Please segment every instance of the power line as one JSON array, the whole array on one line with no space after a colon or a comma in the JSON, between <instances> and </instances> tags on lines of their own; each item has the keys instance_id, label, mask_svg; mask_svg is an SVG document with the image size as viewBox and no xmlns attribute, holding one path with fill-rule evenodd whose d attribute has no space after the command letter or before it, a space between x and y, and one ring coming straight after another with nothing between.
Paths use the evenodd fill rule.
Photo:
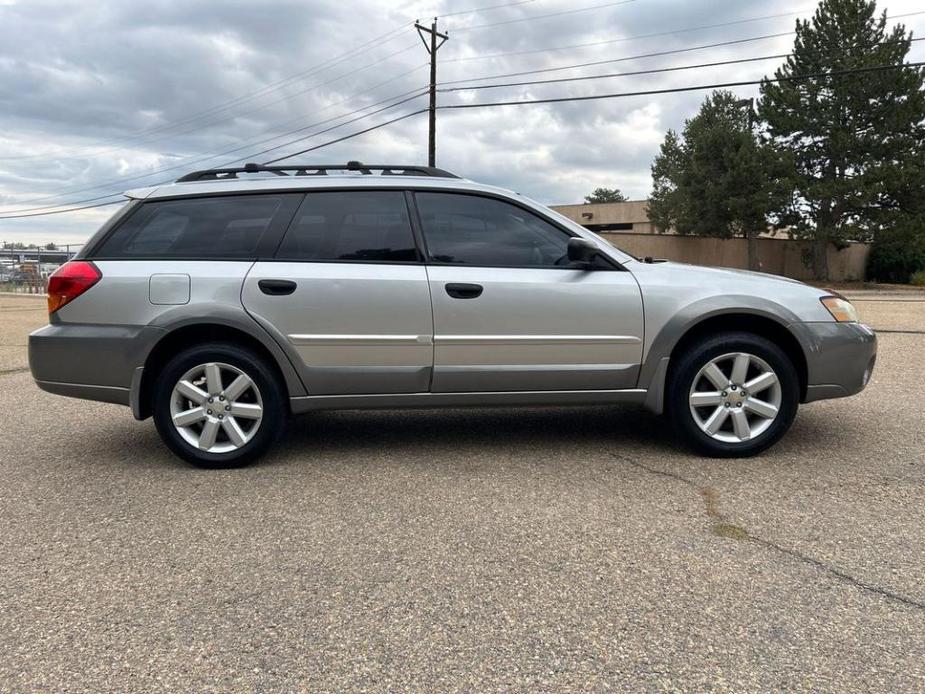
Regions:
<instances>
[{"instance_id":1,"label":"power line","mask_svg":"<svg viewBox=\"0 0 925 694\"><path fill-rule=\"evenodd\" d=\"M445 92L507 87L582 81L598 79L660 73L713 67L775 59L785 58L792 54L776 54L772 55L697 64L628 72L567 78L561 78L549 80L541 80L485 85L477 85L470 87L459 87L440 90ZM378 110L311 134L296 139L259 152L250 154L244 157L227 162L226 165L253 158L287 146L296 142L323 134L335 129L377 114L424 95L426 92L422 91L414 96L403 98ZM232 150L207 157L205 160L229 155L260 143L258 142L236 148ZM51 205L46 207L30 208L7 211L13 213L28 212L38 210L53 209L61 205ZM119 194L113 193L78 202L91 202L108 198ZM169 167L169 171L186 167L188 164ZM668 93L672 90L653 92L640 92L637 94L648 93ZM303 131L313 126L307 126L292 132ZM282 136L277 136L264 141L270 141ZM915 38L911 41L921 41L923 38ZM154 175L154 173L148 173L144 177ZM127 178L115 183L125 182ZM377 103L386 103L389 99ZM290 155L283 158L289 158L296 155ZM626 95L633 95L638 93L634 92ZM374 104L366 108L378 105ZM732 86L731 82L728 86Z\"/></svg>"},{"instance_id":2,"label":"power line","mask_svg":"<svg viewBox=\"0 0 925 694\"><path fill-rule=\"evenodd\" d=\"M355 93L337 102L328 105L313 111L312 113L316 114L347 103L355 98L369 93L381 87L396 81L404 77L427 67L427 63L421 63L415 67L400 73L384 81ZM419 88L415 88L372 104L368 105L362 108L371 108L392 99L396 99L415 92ZM305 115L303 114L296 117L277 124L276 128L286 127L304 120ZM258 144L299 131L297 130L277 135L257 143Z\"/></svg>"},{"instance_id":3,"label":"power line","mask_svg":"<svg viewBox=\"0 0 925 694\"><path fill-rule=\"evenodd\" d=\"M227 164L234 163L257 157L282 148L300 141L314 137L382 112L399 105L418 98L427 94L427 90L425 89L414 95L372 112L347 121L343 122L320 131L315 132L255 153L250 154L245 157L233 160Z\"/></svg>"},{"instance_id":4,"label":"power line","mask_svg":"<svg viewBox=\"0 0 925 694\"><path fill-rule=\"evenodd\" d=\"M390 120L341 137L279 158L264 162L267 165L338 143L387 126L414 116L426 113L429 109L421 109L403 115ZM91 205L86 205L43 212L37 212L14 215L6 215L0 216L0 220L5 219L13 219L34 217L68 213L83 210L97 208L125 202L120 199Z\"/></svg>"},{"instance_id":5,"label":"power line","mask_svg":"<svg viewBox=\"0 0 925 694\"><path fill-rule=\"evenodd\" d=\"M783 13L713 24L703 25L653 33L643 34L600 41L549 47L536 49L489 54L445 59L443 63L463 62L513 56L527 55L579 48L591 47L673 35L716 28L720 28L804 14L811 11L811 8L799 11ZM917 11L887 16L890 20L925 14L925 11Z\"/></svg>"},{"instance_id":6,"label":"power line","mask_svg":"<svg viewBox=\"0 0 925 694\"><path fill-rule=\"evenodd\" d=\"M288 94L282 98L260 104L242 111L235 111L231 115L207 122L186 130L150 140L143 144L147 145L173 137L180 137L210 127L238 119L244 116L290 100L295 97L300 96L337 82L355 74L380 66L385 61L415 48L416 44L410 44L397 51L384 56L374 61L348 71L330 79L313 85L292 94Z\"/></svg>"},{"instance_id":7,"label":"power line","mask_svg":"<svg viewBox=\"0 0 925 694\"><path fill-rule=\"evenodd\" d=\"M227 155L258 144L271 141L292 133L299 132L341 118L346 117L390 100L400 98L397 102L378 110L325 129L250 155L234 160L230 163L246 160L288 146L296 142L311 138L378 113L424 95L425 91L408 98L401 98L412 92L405 92L404 94L366 106L330 119L286 133L268 138L257 143L251 143L226 152L208 156L203 159L192 162L187 162L130 178L112 182L112 185L123 184L128 181L151 177L159 173L191 166L199 161L204 161ZM473 108L493 106L539 103L548 103L609 98L650 94L662 94L683 91L692 91L702 89L741 86L760 83L753 81L740 81L713 85L706 85L659 90L655 90L639 92L631 92L608 95L598 95L587 97L573 97L554 99L541 99L525 101L516 101L470 104L464 104L440 106L439 108ZM785 57L785 54L780 56L768 56L756 58L742 59L731 61L722 61L715 63L707 63L695 66L681 66L628 73L613 73L609 75L600 75L550 80L538 80L534 81L495 85L472 85L468 87L462 87L445 89L442 91L459 91L467 89L474 89L549 83L575 81L585 79L597 79L612 76L619 76L671 71L685 69L692 69L696 67L711 67L715 65L728 64L758 60L768 59L772 57ZM521 73L509 73L510 76L525 74L531 74L583 67L589 65L622 61L646 57L651 57L706 48L740 43L778 36L782 34L771 35L720 43L674 50L621 58L607 61L595 61L590 63L531 71L525 71ZM315 150L354 137L415 115L420 112L414 112L358 132L289 155L272 160L274 162L293 157L306 152ZM119 193L113 193L86 200L82 200L39 208L30 208L8 211L8 216L0 216L0 218L15 218L19 216L39 216L22 214L34 210L47 210L68 205L78 205L117 196ZM87 209L117 202L111 201L97 205L88 205L77 208L73 207L48 213L57 213L79 209ZM459 80L455 82L473 81L487 79L492 79L492 77L483 77L470 80ZM49 196L45 199L81 192L79 190L53 196ZM103 184L82 190L89 190L102 188L111 184ZM905 66L880 66L872 69L887 69ZM834 73L822 73L823 75L840 74L846 74L851 71L842 71ZM921 65L921 62L904 65L910 67ZM815 76L810 75L801 77L808 79ZM856 69L855 71L868 71L869 69ZM925 14L925 12L907 13L910 14ZM793 77L789 80L802 79L799 77ZM910 40L917 41L922 39L915 38ZM452 81L444 84L453 84Z\"/></svg>"},{"instance_id":8,"label":"power line","mask_svg":"<svg viewBox=\"0 0 925 694\"><path fill-rule=\"evenodd\" d=\"M100 203L51 211L30 213L18 215L8 215L0 216L0 220L5 219L15 219L60 214L89 209L107 206L123 202L123 199ZM112 194L115 195L122 195L120 194Z\"/></svg>"},{"instance_id":9,"label":"power line","mask_svg":"<svg viewBox=\"0 0 925 694\"><path fill-rule=\"evenodd\" d=\"M526 86L583 81L600 79L663 73L747 63L791 57L792 53L778 54L721 61L643 70L563 78L477 85L443 88L437 91L446 92L471 91L475 90L522 86ZM910 39L910 43L925 40L925 37Z\"/></svg>"},{"instance_id":10,"label":"power line","mask_svg":"<svg viewBox=\"0 0 925 694\"><path fill-rule=\"evenodd\" d=\"M782 32L754 37L704 44L688 47L615 58L554 67L499 74L488 76L448 81L441 83L443 85L450 85L504 78L561 71L648 58L664 56L741 44L791 35L795 32Z\"/></svg>"},{"instance_id":11,"label":"power line","mask_svg":"<svg viewBox=\"0 0 925 694\"><path fill-rule=\"evenodd\" d=\"M415 48L416 44L410 44L399 50L384 56L374 61L348 71L337 76L276 100L263 103L242 111L236 111L230 115L213 119L178 132L164 134L151 138L145 137L135 140L128 140L118 145L90 151L82 156L97 157L131 146L147 146L169 139L184 136L207 128L238 119L244 116L290 100L295 97L302 95L340 81L350 76L382 65L383 61L387 60ZM19 159L50 156L49 155L27 155ZM190 123L200 117L188 119ZM79 156L76 152L70 156ZM218 115L217 109L213 115Z\"/></svg>"},{"instance_id":12,"label":"power line","mask_svg":"<svg viewBox=\"0 0 925 694\"><path fill-rule=\"evenodd\" d=\"M304 71L299 72L265 86L256 92L233 99L190 116L183 120L155 127L151 130L158 130L180 124L206 114L232 106L247 100L251 100L288 83L293 82L351 58L386 43L406 29L411 22L406 22L356 47L322 62L315 66ZM518 1L481 7L439 15L441 17L449 17L484 12L532 3L537 0L516 0ZM135 134L144 134L150 131L142 131ZM623 0L623 2L631 2L636 0Z\"/></svg>"},{"instance_id":13,"label":"power line","mask_svg":"<svg viewBox=\"0 0 925 694\"><path fill-rule=\"evenodd\" d=\"M644 70L603 74L575 77L491 84L453 87L437 90L441 92L454 92L520 86L524 86L581 81L652 74L705 68L762 61L766 60L786 58L792 54L776 54L764 56L696 64Z\"/></svg>"},{"instance_id":14,"label":"power line","mask_svg":"<svg viewBox=\"0 0 925 694\"><path fill-rule=\"evenodd\" d=\"M652 90L572 97L566 97L467 104L439 105L437 109L463 109L585 101L685 92L755 85L763 83L798 81L874 72L893 69L916 68L925 65L925 60L920 62L865 67L777 78L765 78L761 80L748 80ZM348 140L417 115L428 112L428 109L419 109L384 122L308 148L274 159L263 162L265 166ZM115 204L118 200L94 205L20 215L0 216L0 219L40 216L69 212Z\"/></svg>"},{"instance_id":15,"label":"power line","mask_svg":"<svg viewBox=\"0 0 925 694\"><path fill-rule=\"evenodd\" d=\"M293 81L318 73L348 59L353 58L388 42L391 36L405 30L407 25L403 24L355 48L328 59L313 67L267 85L255 92L235 98L178 120L156 126L128 135L121 146L125 146L132 142L146 139L146 136L197 120L203 117L265 95L282 88ZM46 154L35 154L9 157L0 157L3 160L21 160L45 157L50 156ZM119 149L119 145L101 151L97 151L94 155ZM90 147L75 151L74 155L88 151L92 152L94 148ZM186 134L194 129L180 134Z\"/></svg>"},{"instance_id":16,"label":"power line","mask_svg":"<svg viewBox=\"0 0 925 694\"><path fill-rule=\"evenodd\" d=\"M766 78L762 80L748 80L652 90L595 95L495 102L485 102L470 104L457 104L438 106L437 109L453 109L476 108L586 101L649 95L655 95L755 85L765 82L776 82L797 81L887 70L918 67L925 65L925 61L910 63L865 67L779 78ZM271 164L344 141L428 111L428 109L420 109L365 129L274 159L264 162L264 164ZM0 219L40 216L68 212L114 204L117 200L80 207L74 207L58 210L0 216Z\"/></svg>"},{"instance_id":17,"label":"power line","mask_svg":"<svg viewBox=\"0 0 925 694\"><path fill-rule=\"evenodd\" d=\"M285 156L263 162L264 166L271 164L335 144L392 124L423 113L427 113L429 109L421 109L416 111L408 113L385 122L347 135L312 147L295 152Z\"/></svg>"},{"instance_id":18,"label":"power line","mask_svg":"<svg viewBox=\"0 0 925 694\"><path fill-rule=\"evenodd\" d=\"M504 8L517 6L531 3L537 0L517 0L519 1L471 9L443 14L435 14L441 19L468 14L487 11ZM433 13L424 13L420 16L429 16Z\"/></svg>"},{"instance_id":19,"label":"power line","mask_svg":"<svg viewBox=\"0 0 925 694\"><path fill-rule=\"evenodd\" d=\"M331 131L349 124L372 116L427 94L427 90L417 88L392 97L334 117L229 150L156 170L135 176L63 193L32 199L32 201L53 199L91 190L98 190L114 185L123 185L128 182L152 177L158 174L189 167L201 162L233 154L237 152L327 123L349 116L395 99L400 99L384 107L355 118L345 121L324 129L228 162L224 165L256 157ZM61 206L101 200L120 194L111 193L79 201L29 208L0 211L0 214L15 214L43 210L50 210ZM147 184L160 185L168 181ZM420 66L403 75L417 70Z\"/></svg>"},{"instance_id":20,"label":"power line","mask_svg":"<svg viewBox=\"0 0 925 694\"><path fill-rule=\"evenodd\" d=\"M311 69L283 79L269 85L259 92L232 100L224 105L229 106L239 102L259 96L263 93L268 93L277 85L292 81L302 76L306 76L319 71L327 65L336 63L359 54L374 47L369 44L375 44L380 45L386 42L384 39L403 30L406 25L402 25L363 44L352 50L328 60ZM768 16L709 25L704 25L697 27L691 27L674 31L656 33L632 37L626 37L610 41L598 42L586 44L577 44L570 46L555 47L530 51L513 52L508 54L497 54L489 56L478 56L467 58L462 58L444 62L449 62L484 58L491 57L497 57L505 55L512 55L533 53L564 49L574 47L583 47L636 39L639 38L648 38L703 29L721 27L779 17L797 13L783 13L778 15L768 15ZM448 16L473 13L483 11L488 11L494 9L525 4L535 0L523 0L519 2L510 3L479 8L453 13L443 16ZM152 129L151 132L191 121L203 115L221 110L222 105L219 105L186 119ZM83 189L79 189L63 193L36 198L32 198L24 202L33 202L60 197L92 189L98 189L110 184L106 183L92 188ZM453 82L447 82L444 84L450 84L478 80L525 74L530 74L535 71L526 71L522 73L509 73L506 75L495 75L490 77L476 78L472 80L457 80ZM354 73L355 71L351 71L332 80L315 86L291 96L295 96L325 85ZM565 13L581 12L608 6L615 3L608 3L608 4L566 11ZM889 19L896 19L904 17L925 14L925 12L910 12L891 16ZM46 155L26 155L22 157L6 157L3 159L21 159L41 157ZM547 15L542 15L530 18L523 18L524 21L531 19L538 19L549 16L554 16L563 13L554 13ZM199 128L194 128L178 134L182 135L194 132ZM669 52L663 52L659 54L646 54L637 57L646 57L663 54L667 54ZM276 101L257 108L262 108L288 99L288 98ZM241 115L237 114L231 118L214 122L216 123L225 122ZM151 175L155 175L157 171L134 178L143 178ZM146 143L147 145L164 138L157 138ZM98 154L119 149L115 147L108 150L104 150ZM591 64L599 64L612 61L599 61ZM636 56L619 59L622 60L629 60L638 56ZM378 64L378 62L364 67L368 68ZM691 49L681 49L684 50L696 50L701 47L696 47ZM768 37L758 37L750 40L755 40ZM253 109L245 112L248 113L258 109ZM398 54L393 52L389 57ZM570 69L562 67L557 69ZM343 103L347 100L339 102L337 103ZM399 53L407 49L402 49ZM218 157L223 155L214 155ZM584 63L582 66L588 65ZM327 108L333 107L329 105ZM369 47L364 50L368 45Z\"/></svg>"},{"instance_id":21,"label":"power line","mask_svg":"<svg viewBox=\"0 0 925 694\"><path fill-rule=\"evenodd\" d=\"M318 122L313 123L226 151L199 157L191 161L187 159L180 163L142 174L103 183L92 186L26 200L18 203L19 205L64 197L84 192L101 189L131 181L141 180L162 173L187 167L203 161L229 155L244 149L262 144L349 116L385 103L394 99L399 99L421 90L421 87L410 90ZM418 70L425 65L422 65L353 95L341 101L318 110L319 113L347 102L358 96L368 93L384 85ZM0 213L31 211L35 209L50 209L59 205L49 205L43 207L1 211ZM109 196L101 196L95 199L80 201L86 202L98 199L102 199Z\"/></svg>"},{"instance_id":22,"label":"power line","mask_svg":"<svg viewBox=\"0 0 925 694\"><path fill-rule=\"evenodd\" d=\"M252 93L240 96L178 120L156 126L128 135L122 144L100 150L94 147L89 147L76 150L70 155L98 156L123 148L140 140L146 140L145 145L161 141L167 137L180 136L202 129L198 127L164 137L150 140L145 136L165 131L256 99L278 90L291 83L325 70L347 60L358 56L390 41L407 28L408 23L404 23L358 46L326 60L312 67L271 83ZM520 0L514 2L476 8L447 14L442 16L454 16L477 13L532 3L537 0ZM333 80L319 84L297 93L257 108L264 108L323 86L359 71L355 70L344 74ZM18 156L0 157L0 160L24 160L54 156L46 154L32 154ZM382 61L411 49L414 45L410 45L375 62L360 69L365 69L379 65ZM224 122L239 117L241 113L237 113L231 118L210 122L201 127ZM256 109L244 112L249 113Z\"/></svg>"},{"instance_id":23,"label":"power line","mask_svg":"<svg viewBox=\"0 0 925 694\"><path fill-rule=\"evenodd\" d=\"M464 80L459 80L443 83L446 84L453 84L471 81L479 81L485 79L491 79L500 77L515 76L531 74L538 72L554 71L588 66L598 64L628 60L647 57L652 57L660 55L664 55L676 52L681 52L725 45L730 45L729 41L718 44L709 44L705 46L692 47L675 51L667 51L650 54L645 54L638 56L630 56L610 61L594 61L594 62L556 68L548 68L544 70L530 71L525 71L517 73L509 73L502 75L496 75L487 77L475 78ZM314 86L290 96L295 96L331 83L362 70L373 67L379 63L377 62L362 67L339 76L333 79ZM63 193L36 198L32 198L23 202L34 202L48 199L52 199L80 192L86 190L103 188L111 184L107 183L90 188L73 190ZM691 30L736 24L751 21L755 21L761 18L752 19L713 25L706 25L702 27L694 27L683 31L687 31ZM264 107L284 101L291 97L286 98L272 102L251 110L246 111L243 113L249 113ZM925 14L925 12L912 12L893 16L892 19L908 16L921 14ZM772 38L780 35L769 35L762 37L757 37L750 39L745 39L740 42L757 40L765 38ZM134 177L135 180L149 176L156 175L157 171ZM240 116L242 114L237 114L229 118L213 122L215 123L225 122ZM414 46L410 46L386 57L391 57L411 48ZM178 134L180 135L187 134L201 128L194 128ZM490 8L478 8L467 12L476 12L482 10L492 9ZM784 15L770 15L764 18L770 18ZM384 37L398 30L393 30L383 35ZM581 8L577 11L582 11L594 8ZM169 167L168 170L175 168L179 168L183 165L179 165L176 167ZM679 33L677 32L662 32L662 34L670 33ZM259 144L273 138L266 139L257 144ZM508 5L493 6L496 7L503 7ZM157 141L164 138L158 138L153 141ZM213 156L223 156L221 153ZM524 3L511 3L515 5ZM647 35L650 36L655 36L660 34ZM284 133L278 137L286 136ZM365 46L374 41L362 45ZM356 54L360 51L354 51ZM43 155L34 155L38 157ZM343 101L337 103L345 103ZM330 108L330 106L324 108Z\"/></svg>"},{"instance_id":24,"label":"power line","mask_svg":"<svg viewBox=\"0 0 925 694\"><path fill-rule=\"evenodd\" d=\"M359 68L348 72L333 79L314 86L290 96L296 96L300 94L303 94L314 89L330 84L348 76L377 65L379 63L371 63ZM288 100L289 96L284 99L278 100L257 108L246 111L243 113L251 113L256 110ZM387 59L411 49L415 45L411 45L384 57L383 60ZM913 12L896 16L899 17L921 14L925 14L925 10L921 12ZM215 122L218 123L225 122L228 120L232 120L243 114L235 114L235 116ZM261 144L269 140L264 140L255 144ZM623 58L619 60L627 60L630 58ZM469 12L475 12L479 10L472 10ZM579 65L578 67L584 67L584 65ZM516 5L521 3L512 3ZM587 10L592 8L583 8ZM480 80L486 78L477 78ZM219 157L224 155L215 155ZM633 0L624 0L627 1L635 1ZM569 68L560 68L563 69L571 69ZM311 128L315 126L307 126ZM696 49L688 49L690 50L697 50ZM285 136L283 134L279 137Z\"/></svg>"},{"instance_id":25,"label":"power line","mask_svg":"<svg viewBox=\"0 0 925 694\"><path fill-rule=\"evenodd\" d=\"M276 90L289 83L317 73L332 66L353 58L386 43L406 29L407 22L379 36L374 38L359 46L344 53L329 59L313 67L277 81L265 86L256 92L238 97L229 101L206 110L197 115L191 116L189 120L213 111L222 110L246 101L254 99Z\"/></svg>"},{"instance_id":26,"label":"power line","mask_svg":"<svg viewBox=\"0 0 925 694\"><path fill-rule=\"evenodd\" d=\"M450 58L444 61L446 63L463 62L513 56L527 55L579 48L586 48L645 39L662 37L671 35L744 24L802 14L809 10L800 10L802 11L791 12L720 23L690 27L668 31L637 35L599 41L527 50L454 58Z\"/></svg>"},{"instance_id":27,"label":"power line","mask_svg":"<svg viewBox=\"0 0 925 694\"><path fill-rule=\"evenodd\" d=\"M598 5L555 12L541 15L537 15L490 23L465 26L453 29L453 33L458 33L478 29L486 28L549 18L580 13L628 4L638 0L619 0L614 2L610 2Z\"/></svg>"},{"instance_id":28,"label":"power line","mask_svg":"<svg viewBox=\"0 0 925 694\"><path fill-rule=\"evenodd\" d=\"M552 98L455 104L441 105L437 109L465 109L521 105L587 101L650 95L656 95L712 89L718 89L754 85L766 83L797 81L887 70L920 67L925 65L925 61L918 62L857 68L778 78L764 78L760 80L749 80L669 88L654 90Z\"/></svg>"},{"instance_id":29,"label":"power line","mask_svg":"<svg viewBox=\"0 0 925 694\"><path fill-rule=\"evenodd\" d=\"M358 117L286 142L276 146L225 163L224 166L256 157L333 130L377 114L425 95L428 91L419 88L347 113L254 143L250 143L239 147L192 161L163 168L156 171L91 187L83 190L94 190L124 183L180 169L186 169L196 164L216 158L230 155L245 149L330 122L396 99L401 99L384 107ZM3 215L54 209L62 206L86 203L104 200L122 193L110 193L93 198L39 207L0 211ZM168 180L147 184L151 186L163 185L172 181ZM9 218L0 215L0 219Z\"/></svg>"}]
</instances>

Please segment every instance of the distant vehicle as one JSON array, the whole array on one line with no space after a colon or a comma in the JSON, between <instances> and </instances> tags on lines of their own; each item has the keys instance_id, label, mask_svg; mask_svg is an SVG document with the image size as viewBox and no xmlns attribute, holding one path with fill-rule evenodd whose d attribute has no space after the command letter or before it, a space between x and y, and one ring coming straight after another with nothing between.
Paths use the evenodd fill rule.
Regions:
<instances>
[{"instance_id":1,"label":"distant vehicle","mask_svg":"<svg viewBox=\"0 0 925 694\"><path fill-rule=\"evenodd\" d=\"M696 450L710 456L749 456L769 448L789 429L800 403L855 394L867 385L876 359L877 338L845 298L792 280L756 273L637 260L562 216L518 194L464 180L439 169L413 166L371 166L353 162L341 166L242 167L195 172L173 184L126 194L130 200L49 283L50 324L30 335L30 366L38 385L48 392L129 405L138 420L152 416L165 444L180 457L203 467L241 466L262 455L279 435L289 415L317 409L635 403L669 416L676 431Z\"/></svg>"},{"instance_id":2,"label":"distant vehicle","mask_svg":"<svg viewBox=\"0 0 925 694\"><path fill-rule=\"evenodd\" d=\"M42 262L39 268L39 272L43 280L50 277L62 264L56 263L46 263Z\"/></svg>"}]
</instances>

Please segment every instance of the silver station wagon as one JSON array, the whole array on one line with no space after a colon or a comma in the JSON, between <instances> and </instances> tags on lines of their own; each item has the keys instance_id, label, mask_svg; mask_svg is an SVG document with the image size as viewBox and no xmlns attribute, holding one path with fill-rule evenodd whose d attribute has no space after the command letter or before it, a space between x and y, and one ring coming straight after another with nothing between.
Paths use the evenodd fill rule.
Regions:
<instances>
[{"instance_id":1,"label":"silver station wagon","mask_svg":"<svg viewBox=\"0 0 925 694\"><path fill-rule=\"evenodd\" d=\"M876 357L876 337L844 297L777 276L636 259L578 225L528 198L429 167L350 164L333 166L248 166L194 172L173 184L127 192L128 201L49 282L49 324L29 336L30 366L39 387L52 393L127 405L139 421L152 416L163 441L174 453L201 467L243 466L263 454L278 437L290 415L318 409L636 403L670 419L680 438L703 455L732 457L754 455L775 443L789 428L800 404L859 393L869 381Z\"/></svg>"}]
</instances>

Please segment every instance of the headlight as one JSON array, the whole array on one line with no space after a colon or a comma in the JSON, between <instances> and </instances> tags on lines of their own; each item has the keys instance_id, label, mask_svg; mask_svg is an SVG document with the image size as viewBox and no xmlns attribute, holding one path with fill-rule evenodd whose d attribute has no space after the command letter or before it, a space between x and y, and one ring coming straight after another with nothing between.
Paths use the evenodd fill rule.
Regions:
<instances>
[{"instance_id":1,"label":"headlight","mask_svg":"<svg viewBox=\"0 0 925 694\"><path fill-rule=\"evenodd\" d=\"M826 296L819 299L837 322L859 322L859 315L855 307L845 298L841 296Z\"/></svg>"}]
</instances>

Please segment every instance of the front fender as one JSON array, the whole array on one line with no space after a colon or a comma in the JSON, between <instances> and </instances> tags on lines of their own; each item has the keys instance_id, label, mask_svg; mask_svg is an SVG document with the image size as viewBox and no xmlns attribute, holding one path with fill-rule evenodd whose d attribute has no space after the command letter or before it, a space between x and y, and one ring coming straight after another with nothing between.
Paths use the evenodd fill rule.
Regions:
<instances>
[{"instance_id":1,"label":"front fender","mask_svg":"<svg viewBox=\"0 0 925 694\"><path fill-rule=\"evenodd\" d=\"M648 393L645 403L650 410L659 413L664 410L663 399L671 355L677 345L689 332L705 322L725 315L730 317L730 328L735 329L734 316L755 318L773 322L780 329L786 330L800 347L805 362L809 347L799 333L792 330L789 326L799 322L799 317L787 307L767 299L746 295L723 295L699 299L680 307L661 322L653 326L649 320L655 321L658 314L653 316L648 306L646 312L646 345L637 388L645 389Z\"/></svg>"}]
</instances>

